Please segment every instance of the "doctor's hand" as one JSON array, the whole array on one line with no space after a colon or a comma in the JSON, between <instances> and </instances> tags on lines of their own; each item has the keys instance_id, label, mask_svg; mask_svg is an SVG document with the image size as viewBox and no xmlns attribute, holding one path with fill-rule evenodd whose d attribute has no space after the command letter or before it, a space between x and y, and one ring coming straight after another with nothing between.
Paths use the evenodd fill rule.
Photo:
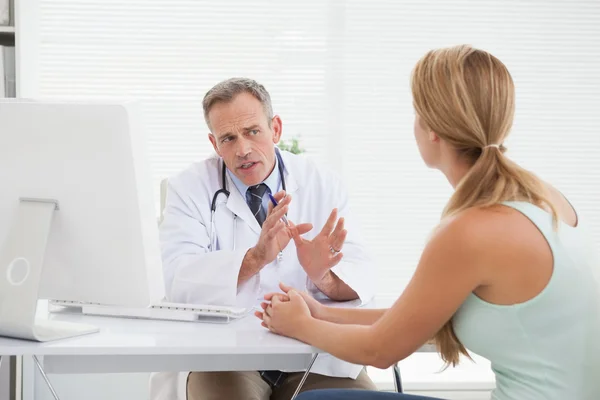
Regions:
<instances>
[{"instance_id":1,"label":"doctor's hand","mask_svg":"<svg viewBox=\"0 0 600 400\"><path fill-rule=\"evenodd\" d=\"M308 319L312 319L309 307L306 303L301 294L292 288L287 294L287 299L280 297L284 295L273 296L270 304L265 307L263 313L257 312L256 315L263 320L261 324L273 332L285 336L296 338L295 336L300 330Z\"/></svg>"},{"instance_id":2,"label":"doctor's hand","mask_svg":"<svg viewBox=\"0 0 600 400\"><path fill-rule=\"evenodd\" d=\"M291 199L290 195L285 196L285 192L281 191L272 196L277 200L278 204L274 209L269 203L269 210L266 218L263 224L259 239L256 245L253 249L253 254L257 259L262 267L274 261L278 253L286 248L293 236L304 234L312 229L312 224L300 224L296 226L290 222L289 228L281 219L287 213Z\"/></svg>"},{"instance_id":3,"label":"doctor's hand","mask_svg":"<svg viewBox=\"0 0 600 400\"><path fill-rule=\"evenodd\" d=\"M300 236L303 233L298 233L293 236L297 251L298 260L310 279L316 284L325 278L330 269L339 263L343 257L341 251L348 232L344 228L344 218L337 219L337 209L334 209L330 215L322 230L314 239L310 240L305 239Z\"/></svg>"}]
</instances>

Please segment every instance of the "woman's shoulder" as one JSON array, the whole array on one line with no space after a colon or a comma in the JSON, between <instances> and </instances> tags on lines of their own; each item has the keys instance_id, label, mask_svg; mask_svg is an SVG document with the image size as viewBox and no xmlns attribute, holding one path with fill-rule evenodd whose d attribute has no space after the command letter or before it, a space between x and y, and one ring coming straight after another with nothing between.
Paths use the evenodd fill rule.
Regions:
<instances>
[{"instance_id":1,"label":"woman's shoulder","mask_svg":"<svg viewBox=\"0 0 600 400\"><path fill-rule=\"evenodd\" d=\"M442 220L438 231L445 233L447 235L456 235L465 236L471 239L475 240L487 235L491 234L495 235L504 230L510 225L517 212L509 207L500 204L484 207L470 207Z\"/></svg>"},{"instance_id":2,"label":"woman's shoulder","mask_svg":"<svg viewBox=\"0 0 600 400\"><path fill-rule=\"evenodd\" d=\"M535 242L540 232L523 213L513 207L503 204L497 204L486 207L473 207L462 211L451 217L447 218L441 222L440 226L436 231L437 239L456 245L469 252L480 261L485 262L496 260L518 253L525 244Z\"/></svg>"}]
</instances>

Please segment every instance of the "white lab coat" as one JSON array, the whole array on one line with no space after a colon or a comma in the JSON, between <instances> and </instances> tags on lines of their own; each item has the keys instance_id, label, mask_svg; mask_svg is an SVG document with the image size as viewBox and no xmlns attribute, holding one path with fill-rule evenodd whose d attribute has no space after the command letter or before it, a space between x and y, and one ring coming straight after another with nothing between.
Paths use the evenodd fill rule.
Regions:
<instances>
[{"instance_id":1,"label":"white lab coat","mask_svg":"<svg viewBox=\"0 0 600 400\"><path fill-rule=\"evenodd\" d=\"M163 221L160 230L166 290L169 302L228 305L247 307L257 306L265 293L279 291L278 284L282 282L302 290L307 290L317 297L325 297L310 281L298 261L293 240L284 251L281 263L276 260L238 288L237 281L242 261L248 249L257 243L261 228L249 208L244 198L227 175L227 183L230 196L220 195L215 216L215 228L218 246L217 251L209 252L211 213L210 206L214 193L221 188L221 159L215 156L192 166L169 180ZM374 293L374 266L360 238L360 230L350 212L348 198L340 180L334 173L315 164L309 158L282 151L282 155L287 193L293 196L287 217L295 223L312 223L314 228L304 236L310 239L319 233L334 207L338 208L339 216L344 218L348 234L343 248L344 258L332 271L357 292L363 302L371 301ZM151 379L151 400L185 399L185 383L188 372L182 373L155 373ZM355 378L362 368L327 355L320 355L310 371L324 375ZM234 214L236 218L234 233Z\"/></svg>"}]
</instances>

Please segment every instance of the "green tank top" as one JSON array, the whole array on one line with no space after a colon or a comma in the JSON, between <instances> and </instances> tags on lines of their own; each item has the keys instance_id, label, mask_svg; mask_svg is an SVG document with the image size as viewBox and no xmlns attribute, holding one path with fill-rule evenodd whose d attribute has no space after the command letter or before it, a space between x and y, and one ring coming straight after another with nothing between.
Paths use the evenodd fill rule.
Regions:
<instances>
[{"instance_id":1,"label":"green tank top","mask_svg":"<svg viewBox=\"0 0 600 400\"><path fill-rule=\"evenodd\" d=\"M561 222L557 230L553 230L552 217L548 212L532 204L523 202L507 202L503 203L524 214L543 234L553 254L554 268L548 284L537 296L523 303L512 305L497 305L489 303L471 293L452 319L456 335L468 350L489 360L496 379L496 387L492 393L492 400L600 400L600 266L597 254L589 236L585 234L579 220L576 228Z\"/></svg>"}]
</instances>

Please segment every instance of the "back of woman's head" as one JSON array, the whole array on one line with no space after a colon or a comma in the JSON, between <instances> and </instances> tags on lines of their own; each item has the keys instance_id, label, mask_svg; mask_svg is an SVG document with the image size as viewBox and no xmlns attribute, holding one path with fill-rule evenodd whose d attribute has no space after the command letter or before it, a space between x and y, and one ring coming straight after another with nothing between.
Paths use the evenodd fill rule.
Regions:
<instances>
[{"instance_id":1,"label":"back of woman's head","mask_svg":"<svg viewBox=\"0 0 600 400\"><path fill-rule=\"evenodd\" d=\"M427 126L441 138L453 146L470 160L475 161L481 153L481 149L490 144L501 144L509 133L513 120L515 104L514 84L510 75L503 63L489 53L463 45L429 51L419 62L413 71L412 89L415 109Z\"/></svg>"},{"instance_id":2,"label":"back of woman's head","mask_svg":"<svg viewBox=\"0 0 600 400\"><path fill-rule=\"evenodd\" d=\"M433 132L453 149L461 160L469 165L470 169L458 184L443 213L444 218L473 207L488 207L507 201L527 201L540 206L550 207L556 221L557 216L554 208L548 200L545 186L536 176L520 167L503 155L506 149L503 144L510 131L513 121L515 105L514 83L508 70L502 62L487 52L464 45L430 51L415 65L411 83L414 106L426 129ZM460 353L468 355L465 349L456 337L450 320L434 337L442 357L447 363L455 365L459 360Z\"/></svg>"}]
</instances>

